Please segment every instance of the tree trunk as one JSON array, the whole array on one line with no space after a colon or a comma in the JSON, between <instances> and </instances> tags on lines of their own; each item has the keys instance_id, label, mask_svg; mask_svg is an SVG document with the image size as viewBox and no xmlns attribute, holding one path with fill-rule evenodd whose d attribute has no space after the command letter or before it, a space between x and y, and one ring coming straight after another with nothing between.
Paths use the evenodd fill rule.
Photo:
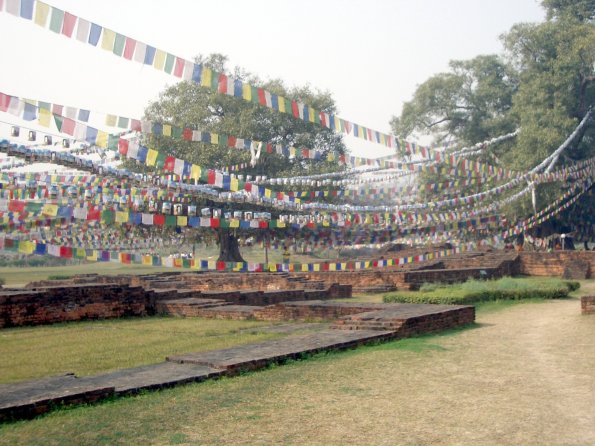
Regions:
<instances>
[{"instance_id":1,"label":"tree trunk","mask_svg":"<svg viewBox=\"0 0 595 446\"><path fill-rule=\"evenodd\" d=\"M234 234L228 229L223 229L219 228L218 230L220 255L219 256L218 261L231 262L245 262L240 252L239 247L238 241Z\"/></svg>"}]
</instances>

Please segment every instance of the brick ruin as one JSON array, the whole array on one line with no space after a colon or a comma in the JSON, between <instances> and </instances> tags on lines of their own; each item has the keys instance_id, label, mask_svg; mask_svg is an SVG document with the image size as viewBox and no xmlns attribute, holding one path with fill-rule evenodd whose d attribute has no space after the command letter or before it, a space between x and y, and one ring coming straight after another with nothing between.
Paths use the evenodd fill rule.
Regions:
<instances>
[{"instance_id":1,"label":"brick ruin","mask_svg":"<svg viewBox=\"0 0 595 446\"><path fill-rule=\"evenodd\" d=\"M70 279L34 282L21 289L4 289L0 291L0 328L80 320L143 316L161 314L242 319L272 317L274 307L282 302L322 300L351 297L353 292L384 292L399 289L416 289L424 283L442 282L447 283L461 282L470 278L483 279L522 274L540 276L560 276L568 278L590 278L595 267L595 252L571 251L544 253L505 251L484 251L459 254L419 264L406 264L376 270L284 273L170 272L157 274L104 276L92 274L75 276Z\"/></svg>"}]
</instances>

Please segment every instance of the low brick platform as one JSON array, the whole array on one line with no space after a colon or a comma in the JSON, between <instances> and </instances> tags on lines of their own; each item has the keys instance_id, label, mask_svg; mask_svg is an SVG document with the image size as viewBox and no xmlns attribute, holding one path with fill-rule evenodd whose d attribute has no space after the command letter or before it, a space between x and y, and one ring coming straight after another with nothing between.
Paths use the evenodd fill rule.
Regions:
<instances>
[{"instance_id":1,"label":"low brick platform","mask_svg":"<svg viewBox=\"0 0 595 446\"><path fill-rule=\"evenodd\" d=\"M581 313L584 314L595 314L595 295L591 295L593 296L582 296L581 299Z\"/></svg>"},{"instance_id":2,"label":"low brick platform","mask_svg":"<svg viewBox=\"0 0 595 446\"><path fill-rule=\"evenodd\" d=\"M351 348L367 343L387 340L393 337L394 333L390 331L358 331L327 330L314 333L289 337L282 339L253 344L248 344L221 350L185 354L168 357L167 361L185 364L196 364L226 370L231 374L242 370L254 370L264 367L269 364L289 359L298 359L304 355L330 350L339 350Z\"/></svg>"},{"instance_id":3,"label":"low brick platform","mask_svg":"<svg viewBox=\"0 0 595 446\"><path fill-rule=\"evenodd\" d=\"M335 319L342 316L335 324L334 329L322 329L311 333L289 336L282 339L238 346L227 349L171 356L163 363L121 370L96 376L79 378L69 375L13 384L0 385L0 421L21 418L31 418L50 410L56 405L89 403L114 395L135 394L142 390L152 390L229 375L234 375L243 370L255 370L273 363L280 363L288 359L299 359L305 355L323 351L349 349L365 344L393 339L465 325L474 321L474 307L465 306L398 304L365 304L318 301L288 302L263 308L237 305L202 306L199 298L196 302L197 311L212 312L215 318L226 314L238 317L261 312L261 316L289 314L310 318L314 315ZM217 304L212 301L206 305Z\"/></svg>"},{"instance_id":4,"label":"low brick platform","mask_svg":"<svg viewBox=\"0 0 595 446\"><path fill-rule=\"evenodd\" d=\"M439 331L446 329L458 327L473 323L475 319L475 310L473 306L435 305L396 304L388 308L345 316L334 322L333 328L355 330L390 330L395 332L395 336L400 338Z\"/></svg>"},{"instance_id":5,"label":"low brick platform","mask_svg":"<svg viewBox=\"0 0 595 446\"><path fill-rule=\"evenodd\" d=\"M98 385L94 383L78 379L73 375L66 375L12 384L0 384L0 421L11 419L31 418L45 413L60 405L67 405L91 403L114 395L114 388L113 384Z\"/></svg>"}]
</instances>

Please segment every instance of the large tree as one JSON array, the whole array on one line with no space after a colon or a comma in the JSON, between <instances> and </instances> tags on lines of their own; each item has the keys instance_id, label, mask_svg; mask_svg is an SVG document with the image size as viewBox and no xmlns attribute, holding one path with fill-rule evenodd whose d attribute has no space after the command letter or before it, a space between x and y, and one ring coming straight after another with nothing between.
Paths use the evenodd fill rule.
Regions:
<instances>
[{"instance_id":1,"label":"large tree","mask_svg":"<svg viewBox=\"0 0 595 446\"><path fill-rule=\"evenodd\" d=\"M433 76L419 86L412 100L404 104L401 115L392 119L392 129L399 137L406 137L415 132L434 135L436 142L456 141L457 145L473 144L520 127L520 134L513 142L492 148L492 152L509 169L527 171L549 155L563 142L588 112L595 102L595 27L593 23L595 9L593 0L544 0L542 4L548 13L545 23L515 25L503 38L505 49L503 56L479 56L471 60L451 62L451 71ZM591 121L577 136L560 158L556 167L595 156L594 142L595 132ZM560 194L562 184L537 187L538 202L545 204ZM513 216L523 216L531 211L531 199L527 198L505 210ZM428 181L427 175L420 181ZM487 157L484 161L495 162Z\"/></svg>"},{"instance_id":2,"label":"large tree","mask_svg":"<svg viewBox=\"0 0 595 446\"><path fill-rule=\"evenodd\" d=\"M172 85L160 94L159 99L149 104L145 111L145 119L177 126L270 143L313 149L322 152L322 158L318 160L306 160L300 157L290 158L275 154L262 153L258 163L242 172L247 175L266 175L270 177L288 177L334 171L341 168L338 163L327 159L329 152L346 153L341 135L319 125L296 119L289 114L278 112L251 102L218 93L192 82L185 81ZM257 87L261 87L273 93L311 106L320 111L332 114L337 112L334 101L329 92L317 91L308 86L289 88L281 79L273 79L265 82L241 68L228 69L226 56L213 54L207 57L199 56L195 61L217 72L226 74ZM211 144L172 139L164 136L151 135L146 143L185 160L210 168L222 168L251 160L248 151L226 148L224 143L217 146ZM236 237L228 231L221 230L218 235L220 250L220 260L231 261L242 261Z\"/></svg>"}]
</instances>

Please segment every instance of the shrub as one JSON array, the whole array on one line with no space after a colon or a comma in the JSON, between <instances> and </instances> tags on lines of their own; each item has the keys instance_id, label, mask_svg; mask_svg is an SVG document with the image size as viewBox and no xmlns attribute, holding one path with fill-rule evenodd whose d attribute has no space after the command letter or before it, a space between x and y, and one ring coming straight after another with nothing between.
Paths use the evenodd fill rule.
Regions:
<instances>
[{"instance_id":1,"label":"shrub","mask_svg":"<svg viewBox=\"0 0 595 446\"><path fill-rule=\"evenodd\" d=\"M428 286L424 286L417 292L396 292L385 295L383 301L388 303L392 302L413 303L448 304L467 304L498 300L519 300L532 298L551 299L568 297L569 292L581 285L577 282L571 282L548 278L532 279L516 279L507 277L497 280L484 281L470 280L464 283L449 285L428 284Z\"/></svg>"},{"instance_id":2,"label":"shrub","mask_svg":"<svg viewBox=\"0 0 595 446\"><path fill-rule=\"evenodd\" d=\"M66 280L72 278L72 275L65 275L58 274L54 275L50 275L48 276L48 280Z\"/></svg>"}]
</instances>

